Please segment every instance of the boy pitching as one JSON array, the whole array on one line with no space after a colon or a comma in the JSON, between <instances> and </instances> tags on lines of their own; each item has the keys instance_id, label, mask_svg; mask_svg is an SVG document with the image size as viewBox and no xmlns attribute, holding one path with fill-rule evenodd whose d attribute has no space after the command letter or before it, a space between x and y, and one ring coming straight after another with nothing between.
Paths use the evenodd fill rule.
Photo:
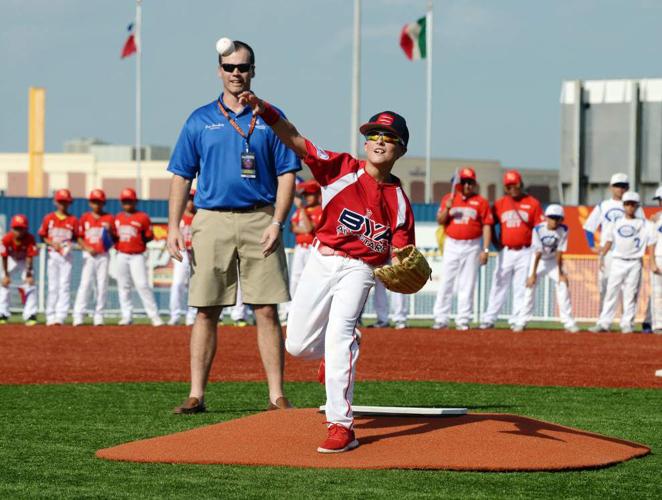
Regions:
<instances>
[{"instance_id":1,"label":"boy pitching","mask_svg":"<svg viewBox=\"0 0 662 500\"><path fill-rule=\"evenodd\" d=\"M620 323L622 333L631 333L633 329L633 323L642 275L642 259L647 248L650 235L646 220L636 216L640 203L640 197L636 192L628 191L622 196L624 216L612 223L604 229L603 239L605 243L600 250L600 269L604 268L606 255L611 251L611 266L604 300L598 323L589 330L594 333L609 331L616 309L619 293L623 295L623 310Z\"/></svg>"},{"instance_id":2,"label":"boy pitching","mask_svg":"<svg viewBox=\"0 0 662 500\"><path fill-rule=\"evenodd\" d=\"M24 282L18 289L24 306L23 319L27 326L34 326L37 322L36 316L37 310L37 294L33 274L33 260L38 253L34 236L28 233L28 218L24 215L18 214L12 217L10 224L10 232L3 236L0 246L0 255L2 259L2 268L3 272L2 283L0 287L0 324L6 324L10 318L9 303L9 287L14 276Z\"/></svg>"},{"instance_id":3,"label":"boy pitching","mask_svg":"<svg viewBox=\"0 0 662 500\"><path fill-rule=\"evenodd\" d=\"M83 324L88 297L96 284L96 302L93 317L94 326L101 326L104 322L103 312L105 307L108 283L109 255L108 251L114 243L116 236L113 216L103 210L107 197L102 189L95 189L90 192L88 199L91 211L84 213L79 220L78 229L78 242L83 252L83 267L79 287L74 305L73 325L78 326Z\"/></svg>"},{"instance_id":4,"label":"boy pitching","mask_svg":"<svg viewBox=\"0 0 662 500\"><path fill-rule=\"evenodd\" d=\"M193 325L197 310L194 306L186 308L186 293L190 277L190 256L192 241L192 235L191 226L196 211L194 203L195 190L191 190L180 224L180 228L184 241L186 251L182 253L182 260L172 259L173 263L173 268L172 281L170 293L170 316L169 325L178 325L181 316L185 314L185 324L188 326Z\"/></svg>"},{"instance_id":5,"label":"boy pitching","mask_svg":"<svg viewBox=\"0 0 662 500\"><path fill-rule=\"evenodd\" d=\"M575 333L580 331L573 318L568 287L568 279L563 270L563 253L567 250L568 232L568 227L562 223L564 216L563 207L557 204L550 204L545 211L546 221L534 227L532 238L532 248L534 253L531 260L530 274L527 280L523 308L520 315L514 319L513 331L518 332L522 331L531 317L533 312L535 291L538 281L547 275L555 282L557 302L560 316L567 332Z\"/></svg>"},{"instance_id":6,"label":"boy pitching","mask_svg":"<svg viewBox=\"0 0 662 500\"><path fill-rule=\"evenodd\" d=\"M279 114L277 110L251 93L244 92L240 99L251 106L273 130L282 142L298 154L309 167L322 188L322 215L311 254L294 297L288 320L286 348L290 354L308 359L325 359L325 370L327 437L317 450L322 453L334 453L348 451L360 445L354 435L352 405L356 364L359 354L356 326L370 289L375 283L373 268L387 263L392 250L414 243L414 220L409 202L392 170L396 161L405 154L409 135L405 119L394 112L385 111L373 116L359 131L367 138L364 147L367 159L361 161L346 153L334 153L317 147L301 135L293 125Z\"/></svg>"},{"instance_id":7,"label":"boy pitching","mask_svg":"<svg viewBox=\"0 0 662 500\"><path fill-rule=\"evenodd\" d=\"M160 326L164 324L159 316L153 292L149 286L147 275L147 263L145 258L146 244L154 238L149 216L145 213L137 210L137 196L135 190L126 187L120 194L120 201L124 210L115 216L115 223L118 240L116 245L117 255L117 275L119 298L121 313L120 325L128 325L132 323L133 304L131 298L132 284L140 297L147 315L150 319L153 326Z\"/></svg>"},{"instance_id":8,"label":"boy pitching","mask_svg":"<svg viewBox=\"0 0 662 500\"><path fill-rule=\"evenodd\" d=\"M77 237L77 229L78 223L76 218L68 212L69 207L73 200L70 191L66 189L56 191L54 198L56 210L45 216L38 234L46 244L48 248L48 260L47 269L48 291L46 309L46 325L62 325L65 321L70 307L70 288L72 264L71 248Z\"/></svg>"}]
</instances>

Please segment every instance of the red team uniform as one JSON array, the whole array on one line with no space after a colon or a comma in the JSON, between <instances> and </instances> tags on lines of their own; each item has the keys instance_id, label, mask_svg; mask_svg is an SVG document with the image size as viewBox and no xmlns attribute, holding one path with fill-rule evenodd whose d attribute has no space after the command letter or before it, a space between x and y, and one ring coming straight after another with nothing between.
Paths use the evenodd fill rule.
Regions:
<instances>
[{"instance_id":1,"label":"red team uniform","mask_svg":"<svg viewBox=\"0 0 662 500\"><path fill-rule=\"evenodd\" d=\"M308 217L315 228L318 226L322 216L322 207L319 205L311 207L302 207L297 209L291 218L291 225L296 226L300 224L301 216L301 211L305 210ZM306 247L313 243L314 237L314 233L300 233L295 235L295 239L296 245Z\"/></svg>"},{"instance_id":2,"label":"red team uniform","mask_svg":"<svg viewBox=\"0 0 662 500\"><path fill-rule=\"evenodd\" d=\"M143 212L137 211L130 214L125 212L121 212L115 216L115 223L118 239L116 246L118 252L129 254L141 254L145 252L146 248L146 242L153 239L153 233L149 216Z\"/></svg>"},{"instance_id":3,"label":"red team uniform","mask_svg":"<svg viewBox=\"0 0 662 500\"><path fill-rule=\"evenodd\" d=\"M2 237L2 244L0 248L0 256L4 257L8 257L12 259L16 262L25 260L28 256L33 257L37 256L38 252L35 239L33 235L26 233L20 242L16 241L14 234L10 232L6 234Z\"/></svg>"},{"instance_id":4,"label":"red team uniform","mask_svg":"<svg viewBox=\"0 0 662 500\"><path fill-rule=\"evenodd\" d=\"M104 231L109 232L113 237L116 233L114 216L110 214L104 214L97 218L92 212L87 212L82 215L79 221L78 230L78 236L83 239L86 244L94 249L95 253L105 253L107 250L104 245L103 238Z\"/></svg>"},{"instance_id":5,"label":"red team uniform","mask_svg":"<svg viewBox=\"0 0 662 500\"><path fill-rule=\"evenodd\" d=\"M483 248L482 239L484 226L493 224L494 220L487 200L478 194L466 196L461 192L457 191L446 195L442 198L439 211L443 211L452 195L452 205L449 211L449 220L445 226L445 233L442 262L444 272L440 279L440 285L433 308L434 322L433 328L438 329L446 328L449 322L454 292L457 288L457 311L455 322L457 330L467 330L473 314L473 298L478 269L480 265L480 254ZM468 166L460 171L460 177L475 180L475 172ZM457 280L461 283L460 287L455 286Z\"/></svg>"},{"instance_id":6,"label":"red team uniform","mask_svg":"<svg viewBox=\"0 0 662 500\"><path fill-rule=\"evenodd\" d=\"M3 236L0 245L0 256L7 259L7 269L10 276L14 275L23 282L19 287L24 305L23 318L26 322L34 318L37 312L37 307L36 288L34 284L29 285L25 282L27 269L26 260L29 257L34 257L38 255L38 251L34 236L26 232L23 236L20 242L17 241L14 232L9 232ZM9 302L9 288L0 285L0 318L6 321L10 317Z\"/></svg>"},{"instance_id":7,"label":"red team uniform","mask_svg":"<svg viewBox=\"0 0 662 500\"><path fill-rule=\"evenodd\" d=\"M288 333L286 348L292 355L310 359L326 359L326 417L328 422L351 429L353 424L352 407L354 374L359 350L355 327L374 281L373 268L386 263L390 259L392 250L415 243L413 214L409 202L396 177L391 183L380 183L364 171L365 163L348 154L323 151L306 140L307 154L304 160L322 187L322 214L313 244L311 254L294 297L288 318Z\"/></svg>"},{"instance_id":8,"label":"red team uniform","mask_svg":"<svg viewBox=\"0 0 662 500\"><path fill-rule=\"evenodd\" d=\"M61 216L55 212L46 215L39 230L39 235L44 239L48 238L51 243L59 245L59 250L49 245L47 274L48 284L48 291L46 309L46 325L63 324L69 312L70 300L70 288L72 264L71 248L77 237L77 219L72 215Z\"/></svg>"},{"instance_id":9,"label":"red team uniform","mask_svg":"<svg viewBox=\"0 0 662 500\"><path fill-rule=\"evenodd\" d=\"M518 200L508 195L497 200L494 205L494 215L500 226L500 244L502 248L499 254L488 302L488 306L483 316L481 325L483 328L493 325L506 299L506 295L511 282L513 287L513 306L509 321L512 328L515 326L516 319L525 316L525 300L526 282L529 272L532 253L531 248L533 228L545 220L543 211L538 200L524 193Z\"/></svg>"}]
</instances>

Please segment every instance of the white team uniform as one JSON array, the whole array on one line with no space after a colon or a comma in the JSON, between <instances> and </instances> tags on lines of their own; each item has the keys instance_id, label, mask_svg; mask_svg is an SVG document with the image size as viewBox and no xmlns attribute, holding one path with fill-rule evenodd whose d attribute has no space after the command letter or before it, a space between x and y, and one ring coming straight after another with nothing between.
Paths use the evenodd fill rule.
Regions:
<instances>
[{"instance_id":1,"label":"white team uniform","mask_svg":"<svg viewBox=\"0 0 662 500\"><path fill-rule=\"evenodd\" d=\"M651 273L651 292L646 315L646 322L650 323L655 333L662 333L662 275ZM649 225L650 232L649 239L649 244L655 245L654 255L658 268L662 269L662 211L655 213Z\"/></svg>"},{"instance_id":2,"label":"white team uniform","mask_svg":"<svg viewBox=\"0 0 662 500\"><path fill-rule=\"evenodd\" d=\"M190 255L190 251L186 250L182 252L182 262L173 259L172 281L171 284L169 304L170 312L170 317L169 324L174 325L178 323L181 316L185 314L185 324L190 326L194 323L197 310L197 308L189 306L185 308L187 291L191 272Z\"/></svg>"},{"instance_id":3,"label":"white team uniform","mask_svg":"<svg viewBox=\"0 0 662 500\"><path fill-rule=\"evenodd\" d=\"M72 255L70 250L65 250L63 255L49 246L48 253L47 278L48 278L48 290L46 306L46 319L47 325L64 322L68 314L70 303L70 290L72 266Z\"/></svg>"},{"instance_id":4,"label":"white team uniform","mask_svg":"<svg viewBox=\"0 0 662 500\"><path fill-rule=\"evenodd\" d=\"M576 326L573 318L568 286L560 280L557 258L558 253L567 251L568 231L567 225L561 224L554 230L548 228L546 221L536 226L532 234L532 247L533 253L529 270L529 277L532 273L536 254L540 252L541 256L536 272L536 284L539 284L542 279L549 276L555 284L557 303L561 320L567 330ZM514 326L524 328L527 322L531 319L534 306L535 286L526 288L524 299L525 304L519 315L513 319Z\"/></svg>"},{"instance_id":5,"label":"white team uniform","mask_svg":"<svg viewBox=\"0 0 662 500\"><path fill-rule=\"evenodd\" d=\"M18 287L24 298L25 302L22 316L25 322L32 316L37 314L37 293L35 285L30 286L25 283L26 273L26 260L15 261L12 257L8 257L7 265L9 274L13 282L21 281L23 284ZM9 303L10 288L0 285L0 315L6 316L10 316ZM0 264L0 278L5 276L1 265Z\"/></svg>"},{"instance_id":6,"label":"white team uniform","mask_svg":"<svg viewBox=\"0 0 662 500\"><path fill-rule=\"evenodd\" d=\"M641 218L629 219L624 217L617 220L603 229L602 242L612 242L610 273L607 282L607 287L600 315L597 324L601 329L609 329L615 314L619 293L623 294L623 310L620 323L622 332L631 332L636 310L636 306L642 275L642 258L649 243L650 233L647 220Z\"/></svg>"},{"instance_id":7,"label":"white team uniform","mask_svg":"<svg viewBox=\"0 0 662 500\"><path fill-rule=\"evenodd\" d=\"M133 254L117 252L116 257L116 268L118 287L118 292L121 309L121 315L120 324L129 324L132 322L133 308L133 303L131 299L131 294L132 288L136 290L142 302L146 313L153 325L159 325L163 323L159 317L154 295L148 281L147 261L144 253Z\"/></svg>"},{"instance_id":8,"label":"white team uniform","mask_svg":"<svg viewBox=\"0 0 662 500\"><path fill-rule=\"evenodd\" d=\"M109 276L109 264L110 260L107 252L92 255L88 252L83 252L83 267L79 287L74 305L73 320L74 325L82 324L89 294L93 291L93 286L96 286L96 301L93 318L94 325L103 325L104 321L103 313L106 300Z\"/></svg>"},{"instance_id":9,"label":"white team uniform","mask_svg":"<svg viewBox=\"0 0 662 500\"><path fill-rule=\"evenodd\" d=\"M594 234L599 228L601 229L600 240L598 243L600 247L604 246L605 241L604 236L605 227L615 222L624 216L623 203L621 200L607 199L595 206L588 217L583 226L584 230ZM598 283L600 295L600 309L602 310L605 295L607 288L607 284L610 274L613 247L612 250L603 257L603 268L598 270ZM644 219L643 210L639 207L634 215L638 218Z\"/></svg>"}]
</instances>

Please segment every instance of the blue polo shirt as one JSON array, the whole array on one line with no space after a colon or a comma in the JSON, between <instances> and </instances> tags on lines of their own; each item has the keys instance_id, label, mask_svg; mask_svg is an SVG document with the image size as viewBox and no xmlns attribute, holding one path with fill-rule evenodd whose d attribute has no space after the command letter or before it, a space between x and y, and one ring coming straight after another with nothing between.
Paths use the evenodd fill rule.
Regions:
<instances>
[{"instance_id":1,"label":"blue polo shirt","mask_svg":"<svg viewBox=\"0 0 662 500\"><path fill-rule=\"evenodd\" d=\"M268 125L258 116L254 130L250 137L250 150L255 154L256 178L241 178L241 155L245 148L245 140L222 114L216 100L193 111L185 123L171 157L167 171L190 180L197 176L195 203L196 207L204 209L233 208L237 209L276 202L277 179L280 175L301 170L300 162L296 154L282 143ZM228 113L246 134L252 117L251 107L246 107L238 114L224 106Z\"/></svg>"}]
</instances>

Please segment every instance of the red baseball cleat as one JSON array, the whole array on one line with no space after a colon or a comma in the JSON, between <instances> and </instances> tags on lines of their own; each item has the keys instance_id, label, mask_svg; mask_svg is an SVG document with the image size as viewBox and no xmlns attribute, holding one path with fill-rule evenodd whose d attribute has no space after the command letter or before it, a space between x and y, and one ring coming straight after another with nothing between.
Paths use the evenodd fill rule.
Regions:
<instances>
[{"instance_id":1,"label":"red baseball cleat","mask_svg":"<svg viewBox=\"0 0 662 500\"><path fill-rule=\"evenodd\" d=\"M359 442L355 437L354 431L347 428L339 424L331 424L328 428L328 434L326 439L317 450L319 453L339 453L351 450L359 446Z\"/></svg>"},{"instance_id":2,"label":"red baseball cleat","mask_svg":"<svg viewBox=\"0 0 662 500\"><path fill-rule=\"evenodd\" d=\"M318 370L317 377L319 383L323 385L325 385L325 362L324 358L323 358L320 363Z\"/></svg>"}]
</instances>

